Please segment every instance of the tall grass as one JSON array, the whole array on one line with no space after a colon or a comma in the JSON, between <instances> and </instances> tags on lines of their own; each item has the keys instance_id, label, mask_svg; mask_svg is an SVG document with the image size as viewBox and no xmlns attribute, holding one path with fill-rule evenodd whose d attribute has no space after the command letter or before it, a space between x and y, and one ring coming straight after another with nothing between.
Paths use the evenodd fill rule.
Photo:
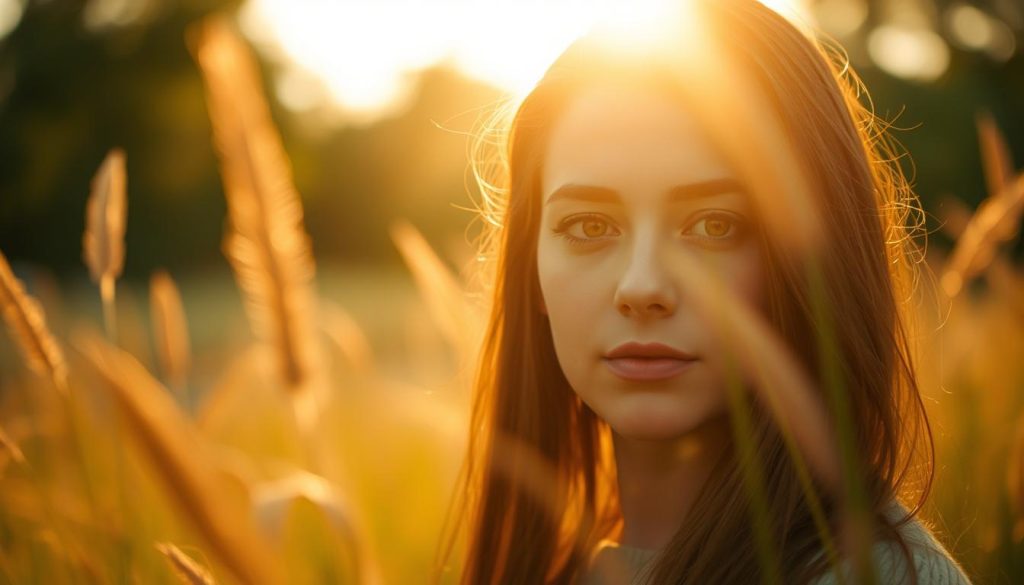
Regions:
<instances>
[{"instance_id":1,"label":"tall grass","mask_svg":"<svg viewBox=\"0 0 1024 585\"><path fill-rule=\"evenodd\" d=\"M0 572L6 581L22 583L138 582L153 583L422 583L430 570L451 488L465 447L467 369L479 340L482 309L468 300L466 288L410 224L398 223L391 233L420 294L408 317L382 329L373 310L360 314L315 292L315 267L288 161L264 100L256 66L229 24L214 19L196 28L190 42L206 84L230 216L224 247L243 297L252 337L214 347L190 344L190 284L179 287L162 271L150 280L153 364L125 294L115 297L114 282L121 273L127 203L124 154L115 149L98 170L90 198L84 258L101 291L104 337L89 320L76 326L69 358L36 301L0 254L0 307L9 332L0 363L5 369L0 380ZM929 518L977 580L1024 581L1024 369L1024 275L997 250L1017 233L1024 204L1024 175L1011 172L1005 142L989 119L978 122L990 196L975 213L961 217L958 244L949 256L931 258L946 297L921 299L918 305L929 326L921 370L935 427L939 466ZM842 464L843 428L830 429L808 380L770 332L711 281L688 279L689 296L720 314L717 331L735 350L736 374L757 381L757 395L784 429L808 495L813 497L812 480L848 496L856 490ZM552 474L545 461L511 443L501 447L534 470L530 487L543 502ZM418 378L394 363L416 359L439 363L440 376ZM777 572L775 542L757 539L765 570ZM742 453L754 504L761 478L749 453ZM741 432L746 403L736 386L730 394ZM382 281L371 277L366 298L380 302Z\"/></svg>"},{"instance_id":2,"label":"tall grass","mask_svg":"<svg viewBox=\"0 0 1024 585\"><path fill-rule=\"evenodd\" d=\"M92 190L87 205L87 222L83 240L83 258L89 270L91 278L100 286L107 335L112 339L116 337L115 282L123 270L124 258L124 238L127 208L125 156L123 151L115 148L108 154L93 179Z\"/></svg>"}]
</instances>

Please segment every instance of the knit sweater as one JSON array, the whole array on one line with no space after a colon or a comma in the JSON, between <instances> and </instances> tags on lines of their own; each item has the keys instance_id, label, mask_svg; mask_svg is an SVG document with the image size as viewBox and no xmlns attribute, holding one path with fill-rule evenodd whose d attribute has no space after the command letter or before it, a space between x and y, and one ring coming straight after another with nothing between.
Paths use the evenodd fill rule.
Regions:
<instances>
[{"instance_id":1,"label":"knit sweater","mask_svg":"<svg viewBox=\"0 0 1024 585\"><path fill-rule=\"evenodd\" d=\"M926 527L914 518L900 528L900 532L910 549L920 585L970 585L970 581L957 563ZM589 569L581 581L581 585L638 585L642 583L641 573L657 556L658 551L620 545L605 540L596 553ZM911 583L909 567L901 547L896 542L880 541L873 545L872 553L880 585ZM814 580L811 585L838 585L839 581L835 567ZM846 583L853 583L853 573L848 560L839 564ZM903 508L894 506L891 513L899 513Z\"/></svg>"}]
</instances>

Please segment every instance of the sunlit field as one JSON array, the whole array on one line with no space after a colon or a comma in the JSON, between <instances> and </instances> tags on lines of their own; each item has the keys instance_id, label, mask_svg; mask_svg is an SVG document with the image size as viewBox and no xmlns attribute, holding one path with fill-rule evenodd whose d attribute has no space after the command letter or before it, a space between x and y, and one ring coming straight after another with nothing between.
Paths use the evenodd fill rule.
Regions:
<instances>
[{"instance_id":1,"label":"sunlit field","mask_svg":"<svg viewBox=\"0 0 1024 585\"><path fill-rule=\"evenodd\" d=\"M113 148L81 190L83 262L91 279L60 285L51 268L0 255L0 482L0 581L7 583L428 583L453 516L450 506L465 453L474 359L487 310L468 236L454 244L428 240L412 221L395 220L386 235L402 265L317 261L287 154L248 42L215 18L191 29L188 47L202 78L227 208L223 245L207 253L226 256L232 271L154 271L149 281L122 281L125 250L124 224L132 221L133 178L125 163L134 152ZM976 583L1024 583L1024 273L1017 250L1024 203L1024 181L1003 132L993 118L979 113L975 129L987 196L977 207L958 202L954 194L934 211L953 247L928 246L914 299L918 368L935 442L937 464L931 496L922 516ZM269 86L308 111L310 95L278 81ZM454 583L464 553L458 540L440 581ZM282 9L268 1L250 5L247 26ZM188 239L184 224L146 237ZM525 73L504 86L513 93L536 80ZM363 95L346 107L358 107L360 98L381 108L381 96ZM34 238L51 238L50 225L35 225ZM330 91L344 92L344 82L326 79ZM278 30L284 53L293 31ZM387 80L363 90L386 91ZM564 42L550 34L549 48Z\"/></svg>"}]
</instances>

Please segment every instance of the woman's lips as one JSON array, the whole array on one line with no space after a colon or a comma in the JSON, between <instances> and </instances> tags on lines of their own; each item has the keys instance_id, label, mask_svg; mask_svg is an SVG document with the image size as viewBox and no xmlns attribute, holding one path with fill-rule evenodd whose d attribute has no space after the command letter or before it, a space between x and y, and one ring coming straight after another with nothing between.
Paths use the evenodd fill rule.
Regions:
<instances>
[{"instance_id":1,"label":"woman's lips","mask_svg":"<svg viewBox=\"0 0 1024 585\"><path fill-rule=\"evenodd\" d=\"M644 358L640 357L630 357L610 358L604 357L603 361L612 373L621 378L630 381L652 381L668 379L681 373L697 361L696 359L679 359L667 357Z\"/></svg>"}]
</instances>

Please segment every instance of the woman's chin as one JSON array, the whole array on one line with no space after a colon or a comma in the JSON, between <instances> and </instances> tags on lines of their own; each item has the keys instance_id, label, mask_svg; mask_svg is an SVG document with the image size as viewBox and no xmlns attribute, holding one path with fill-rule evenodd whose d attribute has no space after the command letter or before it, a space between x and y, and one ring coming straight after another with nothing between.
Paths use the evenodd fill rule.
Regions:
<instances>
[{"instance_id":1,"label":"woman's chin","mask_svg":"<svg viewBox=\"0 0 1024 585\"><path fill-rule=\"evenodd\" d=\"M674 404L659 400L633 400L608 413L603 417L615 433L625 438L637 440L657 441L677 439L691 433L713 418L717 418L722 413L716 408L697 407L697 405Z\"/></svg>"}]
</instances>

